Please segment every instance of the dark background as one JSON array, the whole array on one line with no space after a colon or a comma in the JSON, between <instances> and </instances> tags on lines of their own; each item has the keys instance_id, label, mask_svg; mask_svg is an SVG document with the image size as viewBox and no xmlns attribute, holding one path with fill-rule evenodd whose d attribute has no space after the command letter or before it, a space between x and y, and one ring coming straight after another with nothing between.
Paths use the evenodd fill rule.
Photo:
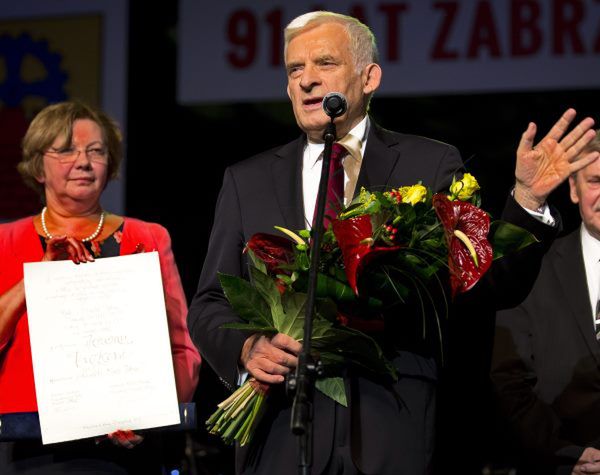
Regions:
<instances>
[{"instance_id":1,"label":"dark background","mask_svg":"<svg viewBox=\"0 0 600 475\"><path fill-rule=\"evenodd\" d=\"M175 253L188 299L192 299L203 261L213 218L214 207L225 167L261 151L292 140L299 134L288 102L218 104L199 107L183 107L176 103L176 52L177 2L163 2L160 9L149 8L147 3L132 1L130 11L129 76L127 139L128 148L126 210L128 215L162 223L171 231ZM598 117L600 97L597 90L544 91L492 94L466 94L449 96L374 98L371 105L372 117L382 126L394 130L431 137L457 146L468 163L467 167L478 179L482 187L483 207L497 216L512 185L516 146L529 121L537 122L539 131L546 132L567 107L575 107L579 120L587 115ZM229 473L232 469L231 451L200 429L193 437L200 473ZM201 422L226 394L209 368L204 365L196 398ZM565 231L573 229L580 222L576 208L569 203L567 186L563 186L552 195L552 201L562 213ZM488 432L473 434L472 438L496 443L491 425ZM491 456L486 452L478 456L484 464ZM393 81L384 71L384 81ZM482 335L472 334L473 339L481 339ZM465 449L465 457L473 456ZM205 72L210 75L210 64Z\"/></svg>"}]
</instances>

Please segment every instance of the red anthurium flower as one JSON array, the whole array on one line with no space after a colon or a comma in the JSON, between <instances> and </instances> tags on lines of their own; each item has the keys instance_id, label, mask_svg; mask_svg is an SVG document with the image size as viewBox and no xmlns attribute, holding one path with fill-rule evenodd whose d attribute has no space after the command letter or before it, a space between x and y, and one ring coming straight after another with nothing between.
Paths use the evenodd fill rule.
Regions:
<instances>
[{"instance_id":1,"label":"red anthurium flower","mask_svg":"<svg viewBox=\"0 0 600 475\"><path fill-rule=\"evenodd\" d=\"M383 317L370 319L366 319L342 312L343 311L338 310L337 315L337 320L340 325L349 327L364 333L372 333L383 332L385 328Z\"/></svg>"},{"instance_id":2,"label":"red anthurium flower","mask_svg":"<svg viewBox=\"0 0 600 475\"><path fill-rule=\"evenodd\" d=\"M266 233L255 233L247 243L246 248L252 250L257 258L264 262L269 273L274 275L279 274L289 274L290 271L282 270L281 265L293 263L294 259L294 243L289 239L279 236Z\"/></svg>"},{"instance_id":3,"label":"red anthurium flower","mask_svg":"<svg viewBox=\"0 0 600 475\"><path fill-rule=\"evenodd\" d=\"M450 281L453 298L457 293L466 292L472 288L489 268L493 258L492 248L487 239L490 223L488 214L470 203L462 201L450 201L446 195L441 193L433 196L432 204L445 230L445 235L449 250L448 262L450 270Z\"/></svg>"},{"instance_id":4,"label":"red anthurium flower","mask_svg":"<svg viewBox=\"0 0 600 475\"><path fill-rule=\"evenodd\" d=\"M387 247L380 246L374 247L372 238L373 234L370 216L366 215L360 216L343 220L333 220L333 231L342 253L345 267L345 271L348 282L353 291L358 295L357 282L359 274L367 263L371 261L373 258L385 253L399 249L399 246Z\"/></svg>"}]
</instances>

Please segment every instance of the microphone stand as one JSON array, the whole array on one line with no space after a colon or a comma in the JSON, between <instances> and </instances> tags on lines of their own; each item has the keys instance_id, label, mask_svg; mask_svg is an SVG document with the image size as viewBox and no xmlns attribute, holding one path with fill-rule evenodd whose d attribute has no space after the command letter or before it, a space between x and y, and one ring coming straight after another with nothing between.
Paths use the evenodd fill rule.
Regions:
<instances>
[{"instance_id":1,"label":"microphone stand","mask_svg":"<svg viewBox=\"0 0 600 475\"><path fill-rule=\"evenodd\" d=\"M315 300L321 244L323 233L323 220L326 202L332 146L336 138L336 127L333 116L323 136L325 144L322 167L317 199L316 218L314 222L318 224L312 230L311 257L305 313L303 348L299 356L298 363L295 374L288 379L288 390L295 391L291 419L291 431L298 436L299 444L299 462L298 466L300 475L310 475L312 465L313 433L313 405L315 378L321 371L320 361L316 361L310 354L311 346L312 324L315 311Z\"/></svg>"}]
</instances>

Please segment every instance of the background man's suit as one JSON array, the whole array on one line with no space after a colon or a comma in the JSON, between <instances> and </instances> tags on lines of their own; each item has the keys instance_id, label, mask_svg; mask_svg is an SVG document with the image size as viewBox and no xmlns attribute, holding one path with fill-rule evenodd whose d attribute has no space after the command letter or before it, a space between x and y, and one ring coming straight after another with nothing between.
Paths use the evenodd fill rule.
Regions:
<instances>
[{"instance_id":1,"label":"background man's suit","mask_svg":"<svg viewBox=\"0 0 600 475\"><path fill-rule=\"evenodd\" d=\"M527 473L560 473L569 474L584 448L590 446L599 447L600 425L600 344L596 339L588 291L579 229L555 242L544 258L541 270L530 295L518 308L498 312L492 372L492 378L499 393L500 401L519 443L526 451Z\"/></svg>"},{"instance_id":2,"label":"background man's suit","mask_svg":"<svg viewBox=\"0 0 600 475\"><path fill-rule=\"evenodd\" d=\"M224 323L238 320L226 302L217 279L217 272L247 276L247 266L242 250L248 239L256 232L273 232L274 224L293 229L305 228L302 194L302 155L306 139L302 138L239 163L227 169L216 209L214 226L197 293L190 307L188 325L193 339L201 350L204 357L227 386L233 389L238 379L238 359L247 334L219 328ZM429 354L421 355L415 352L398 351L394 363L400 375L398 383L385 385L362 376L350 378L348 383L350 410L344 410L316 391L315 399L313 474L321 473L325 468L334 444L349 444L353 461L362 472L369 474L416 474L428 472L433 448L436 366ZM422 182L436 191L447 190L454 175L462 172L462 160L454 147L425 138L395 133L379 128L372 121L356 189L380 189ZM289 430L290 406L276 389L269 404L272 409L265 415L254 440L246 452L238 452L238 470L247 473L295 473L297 469L297 442ZM514 221L524 221L540 230L546 227L531 218L513 201L512 216ZM336 438L342 425L351 426L351 441Z\"/></svg>"}]
</instances>

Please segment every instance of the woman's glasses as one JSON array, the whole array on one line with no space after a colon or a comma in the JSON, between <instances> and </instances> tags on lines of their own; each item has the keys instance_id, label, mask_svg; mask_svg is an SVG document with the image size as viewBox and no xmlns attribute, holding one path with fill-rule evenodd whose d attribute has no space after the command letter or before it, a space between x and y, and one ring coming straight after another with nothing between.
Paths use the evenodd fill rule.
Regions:
<instances>
[{"instance_id":1,"label":"woman's glasses","mask_svg":"<svg viewBox=\"0 0 600 475\"><path fill-rule=\"evenodd\" d=\"M106 147L94 146L83 149L78 149L74 147L68 147L57 149L51 148L46 151L46 154L58 159L59 163L71 163L77 160L81 152L83 152L89 161L106 164L108 160L108 155Z\"/></svg>"}]
</instances>

